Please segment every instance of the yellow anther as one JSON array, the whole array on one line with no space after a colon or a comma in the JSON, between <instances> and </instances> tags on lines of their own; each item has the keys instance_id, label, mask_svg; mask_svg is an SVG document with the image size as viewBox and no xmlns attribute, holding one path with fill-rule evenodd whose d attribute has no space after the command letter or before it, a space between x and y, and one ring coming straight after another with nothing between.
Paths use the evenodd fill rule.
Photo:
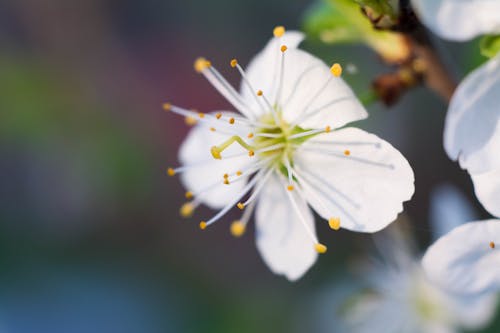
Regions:
<instances>
[{"instance_id":1,"label":"yellow anther","mask_svg":"<svg viewBox=\"0 0 500 333\"><path fill-rule=\"evenodd\" d=\"M342 68L340 64L336 63L331 66L330 71L334 76L339 77L341 76L342 72Z\"/></svg>"},{"instance_id":2,"label":"yellow anther","mask_svg":"<svg viewBox=\"0 0 500 333\"><path fill-rule=\"evenodd\" d=\"M235 221L231 224L230 229L230 231L233 236L236 237L241 237L244 233L246 229L246 225L240 221Z\"/></svg>"},{"instance_id":3,"label":"yellow anther","mask_svg":"<svg viewBox=\"0 0 500 333\"><path fill-rule=\"evenodd\" d=\"M230 183L228 179L226 177L223 182L225 185L229 185Z\"/></svg>"},{"instance_id":4,"label":"yellow anther","mask_svg":"<svg viewBox=\"0 0 500 333\"><path fill-rule=\"evenodd\" d=\"M219 148L216 146L212 146L210 151L212 155L215 159L222 159L222 156L221 156Z\"/></svg>"},{"instance_id":5,"label":"yellow anther","mask_svg":"<svg viewBox=\"0 0 500 333\"><path fill-rule=\"evenodd\" d=\"M229 174L225 173L223 176L224 179L227 179L229 176Z\"/></svg>"},{"instance_id":6,"label":"yellow anther","mask_svg":"<svg viewBox=\"0 0 500 333\"><path fill-rule=\"evenodd\" d=\"M294 190L294 186L293 185L289 185L288 187L287 185L287 190L289 191L293 191Z\"/></svg>"},{"instance_id":7,"label":"yellow anther","mask_svg":"<svg viewBox=\"0 0 500 333\"><path fill-rule=\"evenodd\" d=\"M242 171L237 171L236 174L237 176L241 176L242 175Z\"/></svg>"},{"instance_id":8,"label":"yellow anther","mask_svg":"<svg viewBox=\"0 0 500 333\"><path fill-rule=\"evenodd\" d=\"M199 224L200 229L202 230L206 229L207 225L205 221L201 221Z\"/></svg>"},{"instance_id":9,"label":"yellow anther","mask_svg":"<svg viewBox=\"0 0 500 333\"><path fill-rule=\"evenodd\" d=\"M185 194L186 199L190 199L193 198L193 193L191 191L187 191Z\"/></svg>"},{"instance_id":10,"label":"yellow anther","mask_svg":"<svg viewBox=\"0 0 500 333\"><path fill-rule=\"evenodd\" d=\"M492 240L489 244L490 248L493 249L494 249L496 245L495 244Z\"/></svg>"},{"instance_id":11,"label":"yellow anther","mask_svg":"<svg viewBox=\"0 0 500 333\"><path fill-rule=\"evenodd\" d=\"M251 139L252 137L253 139L254 134L253 133L249 133L247 136L247 138Z\"/></svg>"},{"instance_id":12,"label":"yellow anther","mask_svg":"<svg viewBox=\"0 0 500 333\"><path fill-rule=\"evenodd\" d=\"M215 117L218 119L220 119L222 116L222 114L220 113L216 113Z\"/></svg>"},{"instance_id":13,"label":"yellow anther","mask_svg":"<svg viewBox=\"0 0 500 333\"><path fill-rule=\"evenodd\" d=\"M252 157L255 155L255 152L252 150L249 150L248 154L251 158Z\"/></svg>"},{"instance_id":14,"label":"yellow anther","mask_svg":"<svg viewBox=\"0 0 500 333\"><path fill-rule=\"evenodd\" d=\"M276 26L273 30L273 35L276 37L282 37L285 33L285 27L283 26Z\"/></svg>"},{"instance_id":15,"label":"yellow anther","mask_svg":"<svg viewBox=\"0 0 500 333\"><path fill-rule=\"evenodd\" d=\"M204 113L198 113L199 118L202 119L206 116L205 115Z\"/></svg>"},{"instance_id":16,"label":"yellow anther","mask_svg":"<svg viewBox=\"0 0 500 333\"><path fill-rule=\"evenodd\" d=\"M345 150L344 153L345 156L349 156L351 154L350 150Z\"/></svg>"},{"instance_id":17,"label":"yellow anther","mask_svg":"<svg viewBox=\"0 0 500 333\"><path fill-rule=\"evenodd\" d=\"M213 127L210 127L210 131L214 132L217 130Z\"/></svg>"},{"instance_id":18,"label":"yellow anther","mask_svg":"<svg viewBox=\"0 0 500 333\"><path fill-rule=\"evenodd\" d=\"M280 48L281 52L283 53L287 51L287 46L286 45L282 45Z\"/></svg>"},{"instance_id":19,"label":"yellow anther","mask_svg":"<svg viewBox=\"0 0 500 333\"><path fill-rule=\"evenodd\" d=\"M232 59L230 62L230 66L233 68L234 68L236 67L238 63L236 59Z\"/></svg>"},{"instance_id":20,"label":"yellow anther","mask_svg":"<svg viewBox=\"0 0 500 333\"><path fill-rule=\"evenodd\" d=\"M262 96L263 94L262 90L258 90L257 92L257 96Z\"/></svg>"},{"instance_id":21,"label":"yellow anther","mask_svg":"<svg viewBox=\"0 0 500 333\"><path fill-rule=\"evenodd\" d=\"M327 251L327 247L325 245L318 243L316 244L315 245L315 249L318 253L322 254L326 252Z\"/></svg>"},{"instance_id":22,"label":"yellow anther","mask_svg":"<svg viewBox=\"0 0 500 333\"><path fill-rule=\"evenodd\" d=\"M191 217L192 216L195 209L195 207L192 203L188 202L182 205L180 209L180 215L185 218Z\"/></svg>"},{"instance_id":23,"label":"yellow anther","mask_svg":"<svg viewBox=\"0 0 500 333\"><path fill-rule=\"evenodd\" d=\"M170 111L172 106L171 103L164 103L162 106L165 111Z\"/></svg>"},{"instance_id":24,"label":"yellow anther","mask_svg":"<svg viewBox=\"0 0 500 333\"><path fill-rule=\"evenodd\" d=\"M186 116L185 119L185 123L189 126L194 126L197 122L196 118L195 118L191 116Z\"/></svg>"},{"instance_id":25,"label":"yellow anther","mask_svg":"<svg viewBox=\"0 0 500 333\"><path fill-rule=\"evenodd\" d=\"M330 126L326 126L325 129L325 133L329 133L331 131L331 127Z\"/></svg>"},{"instance_id":26,"label":"yellow anther","mask_svg":"<svg viewBox=\"0 0 500 333\"><path fill-rule=\"evenodd\" d=\"M330 228L334 230L339 230L340 228L340 218L330 218L328 221Z\"/></svg>"},{"instance_id":27,"label":"yellow anther","mask_svg":"<svg viewBox=\"0 0 500 333\"><path fill-rule=\"evenodd\" d=\"M246 207L245 206L244 204L240 202L240 203L237 204L237 207L241 210L242 210Z\"/></svg>"},{"instance_id":28,"label":"yellow anther","mask_svg":"<svg viewBox=\"0 0 500 333\"><path fill-rule=\"evenodd\" d=\"M172 168L168 168L167 170L167 174L170 176L174 176L176 173L174 169Z\"/></svg>"},{"instance_id":29,"label":"yellow anther","mask_svg":"<svg viewBox=\"0 0 500 333\"><path fill-rule=\"evenodd\" d=\"M234 124L235 123L235 119L231 117L229 120L229 124Z\"/></svg>"},{"instance_id":30,"label":"yellow anther","mask_svg":"<svg viewBox=\"0 0 500 333\"><path fill-rule=\"evenodd\" d=\"M200 73L204 70L210 67L211 65L210 61L209 61L204 58L199 58L195 60L194 64L194 68L196 71L196 72Z\"/></svg>"}]
</instances>

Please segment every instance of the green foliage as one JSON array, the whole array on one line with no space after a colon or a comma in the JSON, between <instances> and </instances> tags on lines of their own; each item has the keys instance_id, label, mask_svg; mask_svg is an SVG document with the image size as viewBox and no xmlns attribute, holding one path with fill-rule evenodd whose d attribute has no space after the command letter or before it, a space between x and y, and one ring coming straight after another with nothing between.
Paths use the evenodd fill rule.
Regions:
<instances>
[{"instance_id":1,"label":"green foliage","mask_svg":"<svg viewBox=\"0 0 500 333\"><path fill-rule=\"evenodd\" d=\"M359 4L352 0L322 0L311 9L306 16L304 26L304 30L312 37L318 39L327 44L344 43L356 43L365 44L370 47L383 57L387 62L397 62L406 58L409 52L407 44L402 36L393 32L374 29L372 22L364 15ZM380 6L382 1L375 1ZM384 6L389 6L388 2Z\"/></svg>"},{"instance_id":2,"label":"green foliage","mask_svg":"<svg viewBox=\"0 0 500 333\"><path fill-rule=\"evenodd\" d=\"M480 47L481 54L485 56L486 57L491 58L497 55L500 50L500 35L488 35L481 38L479 47Z\"/></svg>"}]
</instances>

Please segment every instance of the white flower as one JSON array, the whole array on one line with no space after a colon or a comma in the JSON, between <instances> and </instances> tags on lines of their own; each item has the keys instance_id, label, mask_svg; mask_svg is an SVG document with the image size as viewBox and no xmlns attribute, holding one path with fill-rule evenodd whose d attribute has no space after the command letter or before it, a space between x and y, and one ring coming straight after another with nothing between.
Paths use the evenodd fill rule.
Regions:
<instances>
[{"instance_id":1,"label":"white flower","mask_svg":"<svg viewBox=\"0 0 500 333\"><path fill-rule=\"evenodd\" d=\"M326 251L326 247L317 241L313 216L308 204L335 229L342 227L353 231L374 232L383 228L393 221L402 209L402 202L410 199L414 191L413 172L404 157L389 144L376 136L354 128L341 128L346 124L367 117L367 113L350 89L340 77L342 68L336 63L330 68L310 54L297 48L304 36L298 32L285 32L283 27L278 27L273 31L275 36L251 62L245 72L235 59L230 64L243 76L239 94L206 59L197 59L195 69L206 77L212 84L241 114L223 111L210 114L199 114L166 103L165 109L184 116L199 123L190 133L180 149L181 168L169 169L169 174L181 173L181 180L188 189L187 198L194 198L182 208L183 215L189 215L200 202L220 211L213 217L199 224L202 229L214 223L235 206L245 210L241 219L232 224L231 231L236 236L243 234L254 209L256 220L256 244L265 262L275 274L282 274L291 280L299 279L315 261L318 254Z\"/></svg>"},{"instance_id":2,"label":"white flower","mask_svg":"<svg viewBox=\"0 0 500 333\"><path fill-rule=\"evenodd\" d=\"M456 291L471 295L489 294L500 290L500 248L496 245L500 244L500 220L491 219L483 221L471 222L456 228L441 238L430 247L423 258L423 265L429 277L443 287L451 291Z\"/></svg>"},{"instance_id":3,"label":"white flower","mask_svg":"<svg viewBox=\"0 0 500 333\"><path fill-rule=\"evenodd\" d=\"M321 317L322 326L321 331L328 331L327 326L333 324L337 328L340 321L344 329L334 331L338 333L368 333L373 332L396 333L449 333L460 332L464 329L478 329L488 324L493 317L496 306L496 295L466 295L448 290L427 277L419 259L415 255L408 243L412 242L392 228L378 236L377 244L382 259L368 266L361 272L363 280L360 286L341 298L336 299L334 304L328 305L327 300L322 303ZM332 314L336 310L336 320L332 320ZM330 310L330 316L325 315Z\"/></svg>"},{"instance_id":4,"label":"white flower","mask_svg":"<svg viewBox=\"0 0 500 333\"><path fill-rule=\"evenodd\" d=\"M500 53L498 55L470 73L461 83L452 97L445 122L444 141L445 150L451 159L459 161L461 167L469 172L473 181L476 194L479 200L490 213L496 216L500 216L500 152L500 109L498 105L498 97L500 93ZM496 0L413 0L413 4L424 23L441 37L454 40L467 40L481 34L488 33L500 33L500 1Z\"/></svg>"},{"instance_id":5,"label":"white flower","mask_svg":"<svg viewBox=\"0 0 500 333\"><path fill-rule=\"evenodd\" d=\"M471 39L479 35L489 33L500 32L500 1L496 0L412 0L412 4L415 10L425 25L442 38L459 41L463 41Z\"/></svg>"}]
</instances>

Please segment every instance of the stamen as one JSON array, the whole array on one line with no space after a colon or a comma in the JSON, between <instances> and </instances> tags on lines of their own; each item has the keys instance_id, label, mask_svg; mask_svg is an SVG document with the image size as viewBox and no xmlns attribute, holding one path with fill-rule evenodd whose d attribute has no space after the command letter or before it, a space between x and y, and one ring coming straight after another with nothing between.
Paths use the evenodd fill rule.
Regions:
<instances>
[{"instance_id":1,"label":"stamen","mask_svg":"<svg viewBox=\"0 0 500 333\"><path fill-rule=\"evenodd\" d=\"M285 191L293 208L299 220L303 226L306 231L306 232L311 239L315 245L315 249L320 253L322 253L326 252L326 246L325 248L323 244L324 250L322 247L323 252L318 251L318 245L320 245L316 237L310 228L302 214L292 194L293 193L289 191Z\"/></svg>"},{"instance_id":2,"label":"stamen","mask_svg":"<svg viewBox=\"0 0 500 333\"><path fill-rule=\"evenodd\" d=\"M167 174L170 176L174 176L176 173L175 169L171 168L168 168L167 170Z\"/></svg>"},{"instance_id":3,"label":"stamen","mask_svg":"<svg viewBox=\"0 0 500 333\"><path fill-rule=\"evenodd\" d=\"M351 150L344 150L344 155L349 156L351 154L350 151Z\"/></svg>"},{"instance_id":4,"label":"stamen","mask_svg":"<svg viewBox=\"0 0 500 333\"><path fill-rule=\"evenodd\" d=\"M330 228L334 230L339 230L340 228L340 218L336 217L337 218L330 218L328 221Z\"/></svg>"},{"instance_id":5,"label":"stamen","mask_svg":"<svg viewBox=\"0 0 500 333\"><path fill-rule=\"evenodd\" d=\"M490 248L493 249L497 246L495 244L492 240L489 244Z\"/></svg>"},{"instance_id":6,"label":"stamen","mask_svg":"<svg viewBox=\"0 0 500 333\"><path fill-rule=\"evenodd\" d=\"M211 64L210 62L203 58L198 58L194 64L195 70L199 73L203 74L204 76L219 92L222 95L239 111L248 118L253 118L254 116L251 111L246 104L239 94L224 78Z\"/></svg>"},{"instance_id":7,"label":"stamen","mask_svg":"<svg viewBox=\"0 0 500 333\"><path fill-rule=\"evenodd\" d=\"M199 204L200 203L189 202L185 202L181 207L179 211L180 215L184 218L188 218L192 216L194 212L194 211Z\"/></svg>"},{"instance_id":8,"label":"stamen","mask_svg":"<svg viewBox=\"0 0 500 333\"><path fill-rule=\"evenodd\" d=\"M329 212L330 208L326 206L326 205L320 197L316 195L316 192L310 190L308 194L310 196L320 205L322 209ZM328 219L328 222L331 229L335 230L339 230L340 228L340 218L337 218L333 217ZM298 175L296 171L292 169L292 172L295 177L299 180L301 186L303 186L311 188L311 187L303 178ZM306 197L301 188L299 187L298 186L298 190L299 194L303 197Z\"/></svg>"},{"instance_id":9,"label":"stamen","mask_svg":"<svg viewBox=\"0 0 500 333\"><path fill-rule=\"evenodd\" d=\"M222 115L221 113L216 113L215 117L217 118L215 119L219 119L223 116Z\"/></svg>"},{"instance_id":10,"label":"stamen","mask_svg":"<svg viewBox=\"0 0 500 333\"><path fill-rule=\"evenodd\" d=\"M238 237L242 236L246 230L246 226L251 216L255 206L255 202L252 202L249 206L244 212L240 220L234 221L231 225L230 229L233 236Z\"/></svg>"},{"instance_id":11,"label":"stamen","mask_svg":"<svg viewBox=\"0 0 500 333\"><path fill-rule=\"evenodd\" d=\"M336 77L340 77L342 73L342 68L340 64L336 63L332 65L330 69L331 73Z\"/></svg>"},{"instance_id":12,"label":"stamen","mask_svg":"<svg viewBox=\"0 0 500 333\"><path fill-rule=\"evenodd\" d=\"M228 122L230 123L228 124L232 124L231 125L235 123L235 119L232 117L231 117Z\"/></svg>"},{"instance_id":13,"label":"stamen","mask_svg":"<svg viewBox=\"0 0 500 333\"><path fill-rule=\"evenodd\" d=\"M300 133L295 134L288 137L288 140L292 140L297 139L303 137L315 135L322 133L328 133L331 131L331 127L329 126L327 126L323 129L315 129L307 131Z\"/></svg>"},{"instance_id":14,"label":"stamen","mask_svg":"<svg viewBox=\"0 0 500 333\"><path fill-rule=\"evenodd\" d=\"M254 202L260 192L263 188L267 181L269 177L274 171L271 167L263 177L261 181L257 184L249 198L243 203L242 202L243 207L245 207L250 203Z\"/></svg>"},{"instance_id":15,"label":"stamen","mask_svg":"<svg viewBox=\"0 0 500 333\"><path fill-rule=\"evenodd\" d=\"M193 193L191 191L187 191L185 194L186 199L192 199L193 197Z\"/></svg>"},{"instance_id":16,"label":"stamen","mask_svg":"<svg viewBox=\"0 0 500 333\"><path fill-rule=\"evenodd\" d=\"M240 221L235 221L231 224L230 228L231 234L235 237L241 237L244 233L246 229L246 225L244 224Z\"/></svg>"},{"instance_id":17,"label":"stamen","mask_svg":"<svg viewBox=\"0 0 500 333\"><path fill-rule=\"evenodd\" d=\"M327 247L325 245L318 243L316 244L315 245L315 249L319 254L323 254L326 253L327 249Z\"/></svg>"},{"instance_id":18,"label":"stamen","mask_svg":"<svg viewBox=\"0 0 500 333\"><path fill-rule=\"evenodd\" d=\"M240 202L240 203L237 204L237 207L241 210L242 210L246 207L245 206L244 204Z\"/></svg>"},{"instance_id":19,"label":"stamen","mask_svg":"<svg viewBox=\"0 0 500 333\"><path fill-rule=\"evenodd\" d=\"M197 124L197 119L191 116L186 116L185 119L185 124L189 126L193 126Z\"/></svg>"},{"instance_id":20,"label":"stamen","mask_svg":"<svg viewBox=\"0 0 500 333\"><path fill-rule=\"evenodd\" d=\"M266 112L260 101L253 93L255 90L251 84L244 70L238 63L236 59L231 60L231 67L236 67L240 74L244 83L250 91L252 96L254 96L254 97L262 112Z\"/></svg>"},{"instance_id":21,"label":"stamen","mask_svg":"<svg viewBox=\"0 0 500 333\"><path fill-rule=\"evenodd\" d=\"M196 72L201 73L206 69L210 67L211 67L211 65L210 61L209 61L204 58L200 57L201 58L197 58L194 63L194 68Z\"/></svg>"},{"instance_id":22,"label":"stamen","mask_svg":"<svg viewBox=\"0 0 500 333\"><path fill-rule=\"evenodd\" d=\"M273 33L274 37L278 38L283 36L285 33L285 28L282 26L276 26L273 31Z\"/></svg>"},{"instance_id":23,"label":"stamen","mask_svg":"<svg viewBox=\"0 0 500 333\"><path fill-rule=\"evenodd\" d=\"M343 154L345 153L340 153L323 149L313 148L307 147L303 147L304 150L325 155L342 158L361 163L375 166L389 169L390 170L394 170L395 168L393 164L389 164L378 162L373 161L366 159L362 158Z\"/></svg>"},{"instance_id":24,"label":"stamen","mask_svg":"<svg viewBox=\"0 0 500 333\"><path fill-rule=\"evenodd\" d=\"M199 225L199 227L201 230L205 230L207 226L207 222L203 221L201 221Z\"/></svg>"},{"instance_id":25,"label":"stamen","mask_svg":"<svg viewBox=\"0 0 500 333\"><path fill-rule=\"evenodd\" d=\"M310 179L304 178L308 175L304 171L301 171L301 177L297 172L295 175L299 182L300 182L301 186L309 188L308 194L315 199L318 203L325 211L330 212L331 210L324 201L334 205L356 225L356 226L361 227L361 225L344 207L344 206L338 203L331 194L329 194L332 192L339 195L352 205L353 201L344 194L331 185L332 184L322 182L321 185L314 184ZM327 193L323 190L326 188L330 190L330 193ZM356 209L360 209L358 205L354 203ZM313 177L313 175L309 175L309 176ZM316 194L319 193L320 195Z\"/></svg>"},{"instance_id":26,"label":"stamen","mask_svg":"<svg viewBox=\"0 0 500 333\"><path fill-rule=\"evenodd\" d=\"M235 204L239 202L242 197L249 191L262 176L262 171L260 171L256 176L251 179L238 195L236 195L234 199L214 216L209 220L205 222L206 221L201 221L204 222L204 227L206 227L212 224L218 220L228 212ZM201 224L200 222L200 226L201 228Z\"/></svg>"},{"instance_id":27,"label":"stamen","mask_svg":"<svg viewBox=\"0 0 500 333\"><path fill-rule=\"evenodd\" d=\"M282 45L280 49L281 51L281 57L280 70L278 78L279 78L278 86L274 105L279 105L280 103L281 98L282 88L284 82L285 64L285 53L287 49L287 45Z\"/></svg>"},{"instance_id":28,"label":"stamen","mask_svg":"<svg viewBox=\"0 0 500 333\"><path fill-rule=\"evenodd\" d=\"M169 103L164 103L162 106L165 111L170 111L172 105Z\"/></svg>"},{"instance_id":29,"label":"stamen","mask_svg":"<svg viewBox=\"0 0 500 333\"><path fill-rule=\"evenodd\" d=\"M262 89L257 91L257 96L261 97L263 100L265 104L273 116L275 123L276 124L280 124L280 122L276 113L276 111L272 106L268 100L263 93Z\"/></svg>"},{"instance_id":30,"label":"stamen","mask_svg":"<svg viewBox=\"0 0 500 333\"><path fill-rule=\"evenodd\" d=\"M283 160L284 164L287 171L288 181L289 184L287 188L290 192L291 191L294 189L293 184L293 177L291 164L287 155L285 154L284 153Z\"/></svg>"}]
</instances>

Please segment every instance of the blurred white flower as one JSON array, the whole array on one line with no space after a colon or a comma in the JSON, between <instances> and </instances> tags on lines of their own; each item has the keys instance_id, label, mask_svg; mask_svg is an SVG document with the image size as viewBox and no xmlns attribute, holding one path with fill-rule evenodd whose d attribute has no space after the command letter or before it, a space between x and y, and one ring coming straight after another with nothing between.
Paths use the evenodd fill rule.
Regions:
<instances>
[{"instance_id":1,"label":"blurred white flower","mask_svg":"<svg viewBox=\"0 0 500 333\"><path fill-rule=\"evenodd\" d=\"M416 12L424 24L435 33L441 37L449 40L462 41L468 40L480 35L490 33L500 32L500 1L496 0L412 0L412 4Z\"/></svg>"},{"instance_id":2,"label":"blurred white flower","mask_svg":"<svg viewBox=\"0 0 500 333\"><path fill-rule=\"evenodd\" d=\"M342 298L337 297L336 304L328 306L326 297L321 307L321 327L323 331L329 331L339 333L369 333L373 332L396 333L440 333L444 332L449 333L460 332L464 329L480 329L489 323L495 312L497 299L495 295L477 294L464 295L450 291L428 278L418 258L415 254L412 247L407 244L412 242L392 227L376 239L381 258L378 262L373 260L372 265L366 265L359 275L363 277L361 285L350 293ZM328 310L330 315L325 315Z\"/></svg>"},{"instance_id":3,"label":"blurred white flower","mask_svg":"<svg viewBox=\"0 0 500 333\"><path fill-rule=\"evenodd\" d=\"M498 97L500 93L500 54L499 54L466 76L457 89L450 103L445 124L444 139L445 150L451 159L459 161L461 167L469 172L473 181L476 194L479 200L490 213L496 216L500 216L500 152L500 109L498 105ZM467 40L482 34L500 34L500 1L496 0L412 0L412 4L422 20L431 30L443 38L459 41Z\"/></svg>"},{"instance_id":4,"label":"blurred white flower","mask_svg":"<svg viewBox=\"0 0 500 333\"><path fill-rule=\"evenodd\" d=\"M414 191L413 172L405 158L388 143L374 135L355 128L341 128L347 124L367 117L367 113L351 90L340 77L342 69L337 63L330 67L310 54L297 48L304 36L298 32L285 32L284 27L277 27L270 42L251 62L245 71L234 58L230 64L243 76L239 94L205 58L195 61L195 69L206 77L212 84L241 114L222 111L204 115L166 103L163 107L167 110L185 116L189 122L200 123L191 132L181 147L179 155L182 167L167 170L170 175L179 174L188 191L186 195L191 201L183 206L181 213L188 217L201 202L220 211L213 217L200 223L202 230L214 223L235 206L245 210L241 219L232 223L231 232L236 236L242 235L255 207L256 223L256 242L263 259L273 272L284 275L291 280L299 279L315 261L318 253L326 252L326 247L318 242L312 213L308 205L329 222L331 229L343 228L361 232L375 232L387 226L403 208L402 203L410 199Z\"/></svg>"},{"instance_id":5,"label":"blurred white flower","mask_svg":"<svg viewBox=\"0 0 500 333\"><path fill-rule=\"evenodd\" d=\"M448 290L472 295L496 293L500 290L500 248L496 245L500 245L500 220L493 219L483 221L471 222L456 228L446 235L442 237L429 248L423 259L423 265L429 277Z\"/></svg>"}]
</instances>

